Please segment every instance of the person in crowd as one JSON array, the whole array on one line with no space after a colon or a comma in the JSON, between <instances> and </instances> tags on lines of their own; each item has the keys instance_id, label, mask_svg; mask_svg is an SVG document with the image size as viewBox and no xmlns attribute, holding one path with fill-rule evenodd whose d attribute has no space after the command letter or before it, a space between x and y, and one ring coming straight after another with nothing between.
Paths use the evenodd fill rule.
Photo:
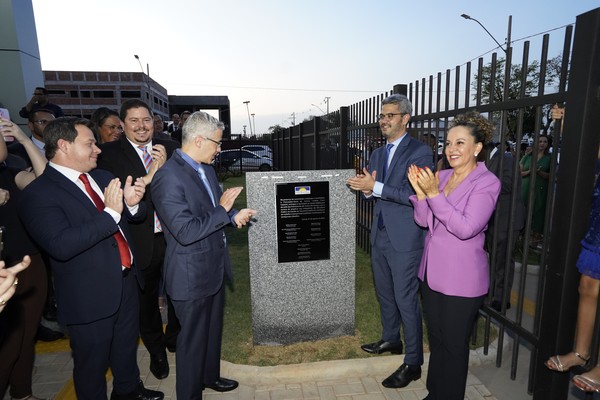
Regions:
<instances>
[{"instance_id":1,"label":"person in crowd","mask_svg":"<svg viewBox=\"0 0 600 400\"><path fill-rule=\"evenodd\" d=\"M538 244L542 239L545 223L545 216L550 174L551 158L549 151L552 144L552 139L547 135L543 134L539 136L537 143L537 151L533 151L523 157L520 162L521 176L522 176L521 193L524 204L528 207L533 207L531 227L532 232L531 239L533 244ZM529 197L531 178L532 157L536 157L535 186L533 189L533 203L529 204Z\"/></svg>"},{"instance_id":2,"label":"person in crowd","mask_svg":"<svg viewBox=\"0 0 600 400\"><path fill-rule=\"evenodd\" d=\"M10 385L10 394L13 399L35 398L32 393L32 378L36 335L46 300L47 284L46 267L38 249L29 237L17 215L17 208L21 200L21 191L43 172L47 162L45 157L40 153L38 148L17 125L8 120L0 119L0 132L3 137L10 136L25 149L33 165L33 169L20 170L8 167L5 163L0 164L0 218L3 228L3 253L2 258L8 266L18 265L26 255L29 268L19 274L21 284L15 287L16 291L12 301L8 305L0 304L5 310L0 316L0 380L0 397L4 397L6 390ZM5 160L7 153L4 140L0 139L0 162Z\"/></svg>"},{"instance_id":3,"label":"person in crowd","mask_svg":"<svg viewBox=\"0 0 600 400\"><path fill-rule=\"evenodd\" d=\"M47 109L36 109L29 113L28 127L31 133L31 138L26 137L25 139L15 140L8 145L8 150L11 155L20 157L28 167L32 167L32 160L25 146L29 141L33 143L45 160L45 155L44 130L47 124L55 119L53 112ZM49 265L49 261L45 253L41 253L46 266L48 287L47 288L47 296L42 319L38 328L37 339L48 342L58 340L64 337L64 334L56 323L56 316L57 312L52 275ZM11 168L16 164L12 161L8 163Z\"/></svg>"},{"instance_id":4,"label":"person in crowd","mask_svg":"<svg viewBox=\"0 0 600 400\"><path fill-rule=\"evenodd\" d=\"M41 109L49 110L56 118L64 116L64 113L61 107L48 101L48 90L43 87L36 87L33 95L29 102L19 111L19 114L22 118L29 119L30 113L35 111Z\"/></svg>"},{"instance_id":5,"label":"person in crowd","mask_svg":"<svg viewBox=\"0 0 600 400\"><path fill-rule=\"evenodd\" d=\"M180 120L180 115L176 113L173 113L171 117L172 122L169 124L168 129L168 133L171 134L178 129Z\"/></svg>"},{"instance_id":6,"label":"person in crowd","mask_svg":"<svg viewBox=\"0 0 600 400\"><path fill-rule=\"evenodd\" d=\"M134 222L129 225L133 242L138 251L136 267L144 276L144 286L139 288L140 304L140 334L143 342L150 354L150 370L157 379L163 379L169 376L169 366L165 349L175 351L179 325L169 300L168 322L164 333L158 298L166 245L160 222L156 215L152 183L156 173L179 146L176 141L153 138L154 128L152 112L145 102L133 98L123 102L120 111L120 118L124 127L124 134L119 140L100 145L101 153L98 160L98 168L107 170L124 182L127 176L143 179L146 185L144 200L146 207L146 218L142 221Z\"/></svg>"},{"instance_id":7,"label":"person in crowd","mask_svg":"<svg viewBox=\"0 0 600 400\"><path fill-rule=\"evenodd\" d=\"M513 251L519 238L519 232L523 229L525 222L525 208L520 195L516 195L516 201L513 211L511 205L513 194L513 186L516 170L516 163L509 146L502 156L499 143L490 143L487 148L486 167L501 180L501 191L497 202L496 209L493 214L486 232L486 248L491 257L491 265L494 278L492 292L492 300L489 306L501 313L503 301L506 309L510 309L510 297L514 275L515 261ZM512 238L509 244L509 231L512 230ZM511 255L507 258L507 252L510 247ZM520 181L520 174L517 174L517 182ZM520 182L516 187L520 188ZM510 222L512 215L512 225Z\"/></svg>"},{"instance_id":8,"label":"person in crowd","mask_svg":"<svg viewBox=\"0 0 600 400\"><path fill-rule=\"evenodd\" d=\"M29 267L31 260L30 256L25 256L20 262L7 269L5 261L0 261L0 313L4 310L8 302L16 292L16 290L18 283L18 279L17 274ZM0 330L0 341L3 341L4 337Z\"/></svg>"},{"instance_id":9,"label":"person in crowd","mask_svg":"<svg viewBox=\"0 0 600 400\"><path fill-rule=\"evenodd\" d=\"M170 134L166 133L166 132L164 128L164 124L163 120L161 116L157 114L154 114L153 119L153 123L154 129L153 138L165 140L171 140Z\"/></svg>"},{"instance_id":10,"label":"person in crowd","mask_svg":"<svg viewBox=\"0 0 600 400\"><path fill-rule=\"evenodd\" d=\"M468 341L477 313L489 289L489 274L488 257L484 247L485 231L489 220L495 208L501 185L499 179L487 169L483 162L478 162L486 143L491 139L493 125L475 111L456 116L450 125L445 146L445 153L451 168L434 173L429 169L411 165L408 171L408 178L417 195L409 197L414 207L414 219L418 225L430 229L425 239L425 247L419 269L424 312L428 330L430 353L429 367L426 385L428 392L427 400L463 400L465 394L469 355Z\"/></svg>"},{"instance_id":11,"label":"person in crowd","mask_svg":"<svg viewBox=\"0 0 600 400\"><path fill-rule=\"evenodd\" d=\"M577 321L575 348L571 353L551 356L546 362L546 367L556 372L566 372L577 367L587 367L591 356L591 349L598 302L598 296L600 289L600 181L598 177L600 173L600 146L598 152L598 159L596 165L596 180L593 192L592 208L590 213L588 229L581 243L581 250L576 265L581 275L579 285L579 301ZM589 392L600 392L600 363L589 371L573 377L572 381L579 389Z\"/></svg>"},{"instance_id":12,"label":"person in crowd","mask_svg":"<svg viewBox=\"0 0 600 400\"><path fill-rule=\"evenodd\" d=\"M44 142L43 132L47 124L51 121L55 119L55 117L52 111L45 109L37 109L29 114L28 123L28 127L31 133L31 139L27 138L28 140L33 142L41 155L45 157ZM30 157L23 144L17 140L8 143L8 152L22 158L28 166L32 166Z\"/></svg>"},{"instance_id":13,"label":"person in crowd","mask_svg":"<svg viewBox=\"0 0 600 400\"><path fill-rule=\"evenodd\" d=\"M184 125L191 114L191 112L186 110L186 111L182 112L179 121L177 129L172 132L171 135L172 138L180 143L182 143L182 130Z\"/></svg>"},{"instance_id":14,"label":"person in crowd","mask_svg":"<svg viewBox=\"0 0 600 400\"><path fill-rule=\"evenodd\" d=\"M205 112L194 112L183 127L183 144L156 174L152 183L153 199L167 239L167 253L165 259L165 281L167 294L172 300L181 328L177 341L176 364L176 396L181 399L201 399L203 389L208 388L221 392L233 390L238 386L238 382L220 376L220 362L223 319L225 280L233 278L224 229L226 225L233 224L239 228L247 224L257 211L250 209L243 209L238 212L231 207L243 188L231 188L222 193L215 171L210 165L220 148L224 124Z\"/></svg>"},{"instance_id":15,"label":"person in crowd","mask_svg":"<svg viewBox=\"0 0 600 400\"><path fill-rule=\"evenodd\" d=\"M388 351L395 354L405 353L404 363L396 371L383 381L383 386L390 388L401 388L420 378L423 361L422 332L422 320L418 297L419 284L417 274L423 248L423 239L425 231L413 221L413 209L408 197L414 193L407 179L406 171L409 165L433 168L432 148L408 135L407 127L412 111L412 105L405 95L395 94L383 99L379 122L381 131L386 140L386 146L381 146L373 151L368 168L363 168L363 173L349 179L347 183L351 189L362 192L365 197L376 201L374 209L371 233L371 256L375 285L380 305L382 328L381 340L360 346L364 351L374 354L380 354ZM406 345L403 350L400 334L402 324Z\"/></svg>"},{"instance_id":16,"label":"person in crowd","mask_svg":"<svg viewBox=\"0 0 600 400\"><path fill-rule=\"evenodd\" d=\"M143 388L137 363L137 351L139 312L137 285L142 283L136 267L137 256L128 229L127 220L146 217L144 202L140 203L145 191L144 180L127 177L122 189L120 180L108 172L96 169L97 158L100 153L86 119L58 118L47 125L44 136L46 153L49 163L43 173L25 188L17 212L30 236L48 253L55 280L59 322L67 327L73 356L73 378L76 394L79 399L107 399L106 371L110 367L113 377L112 399L163 399L164 393Z\"/></svg>"},{"instance_id":17,"label":"person in crowd","mask_svg":"<svg viewBox=\"0 0 600 400\"><path fill-rule=\"evenodd\" d=\"M92 113L90 120L90 127L96 138L98 144L115 141L119 140L123 132L123 128L117 112L106 107L100 107Z\"/></svg>"}]
</instances>

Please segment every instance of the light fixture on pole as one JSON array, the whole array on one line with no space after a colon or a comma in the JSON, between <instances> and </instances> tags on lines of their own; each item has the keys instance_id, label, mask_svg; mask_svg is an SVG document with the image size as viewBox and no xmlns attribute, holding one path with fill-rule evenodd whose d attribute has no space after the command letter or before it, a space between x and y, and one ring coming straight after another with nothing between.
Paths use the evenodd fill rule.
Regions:
<instances>
[{"instance_id":1,"label":"light fixture on pole","mask_svg":"<svg viewBox=\"0 0 600 400\"><path fill-rule=\"evenodd\" d=\"M249 105L250 101L244 101L243 104L246 104L248 116L250 131L251 136L252 134L252 125L250 117L249 109Z\"/></svg>"},{"instance_id":2,"label":"light fixture on pole","mask_svg":"<svg viewBox=\"0 0 600 400\"><path fill-rule=\"evenodd\" d=\"M496 39L487 29L481 22L474 18L466 14L461 14L461 17L465 18L465 19L474 21L478 23L486 32L496 43L500 49L501 49L506 53L508 52L507 51ZM507 47L509 47L509 38L507 41ZM510 35L510 21L509 23L509 37ZM509 22L512 17L513 16L509 16Z\"/></svg>"},{"instance_id":3,"label":"light fixture on pole","mask_svg":"<svg viewBox=\"0 0 600 400\"><path fill-rule=\"evenodd\" d=\"M313 103L310 104L320 110L323 114L326 114L326 112L317 105Z\"/></svg>"},{"instance_id":4,"label":"light fixture on pole","mask_svg":"<svg viewBox=\"0 0 600 400\"><path fill-rule=\"evenodd\" d=\"M150 100L151 91L150 87L149 78L149 66L147 66L148 70L147 77L146 75L138 55L134 55L134 56L138 61L143 77L144 80L146 84L148 92L147 99ZM151 106L151 104L148 105Z\"/></svg>"},{"instance_id":5,"label":"light fixture on pole","mask_svg":"<svg viewBox=\"0 0 600 400\"><path fill-rule=\"evenodd\" d=\"M255 114L253 113L250 115L252 116L253 130L254 134L256 134L255 116Z\"/></svg>"}]
</instances>

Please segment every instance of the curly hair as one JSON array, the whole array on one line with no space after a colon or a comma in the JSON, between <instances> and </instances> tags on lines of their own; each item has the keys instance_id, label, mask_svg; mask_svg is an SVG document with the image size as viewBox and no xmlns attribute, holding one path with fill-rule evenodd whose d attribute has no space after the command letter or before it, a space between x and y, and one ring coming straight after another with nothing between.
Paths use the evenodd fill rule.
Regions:
<instances>
[{"instance_id":1,"label":"curly hair","mask_svg":"<svg viewBox=\"0 0 600 400\"><path fill-rule=\"evenodd\" d=\"M494 125L486 118L476 111L469 111L465 113L457 115L449 124L449 129L459 126L463 126L469 129L470 134L474 137L476 143L482 143L484 147L492 140Z\"/></svg>"}]
</instances>

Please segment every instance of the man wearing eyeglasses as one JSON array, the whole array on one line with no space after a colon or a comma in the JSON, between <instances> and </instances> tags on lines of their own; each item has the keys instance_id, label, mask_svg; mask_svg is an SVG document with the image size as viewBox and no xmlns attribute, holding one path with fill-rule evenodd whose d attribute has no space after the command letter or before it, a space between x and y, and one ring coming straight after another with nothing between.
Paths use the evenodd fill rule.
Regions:
<instances>
[{"instance_id":1,"label":"man wearing eyeglasses","mask_svg":"<svg viewBox=\"0 0 600 400\"><path fill-rule=\"evenodd\" d=\"M145 283L144 288L140 288L140 335L144 344L150 353L150 370L157 379L165 379L169 374L169 366L165 350L175 351L177 334L179 330L179 325L169 300L167 331L164 332L158 300L161 275L166 246L161 224L156 215L153 199L153 179L155 174L179 146L176 141L154 138L154 123L152 111L144 101L132 99L123 102L120 111L120 118L123 124L124 133L117 141L105 143L99 146L102 151L98 161L98 168L109 170L123 182L126 177L130 175L134 178L142 178L146 184L146 191L143 199L147 206L146 219L140 223L134 223L130 226L134 245L138 252L137 266L142 271Z\"/></svg>"},{"instance_id":2,"label":"man wearing eyeglasses","mask_svg":"<svg viewBox=\"0 0 600 400\"><path fill-rule=\"evenodd\" d=\"M232 391L238 386L238 382L220 376L220 366L225 280L233 278L224 230L225 225L232 224L240 228L248 223L257 211L250 209L235 210L231 207L241 191L241 187L227 189L224 193L220 188L214 168L210 165L220 148L224 124L205 112L193 112L183 127L182 135L183 145L156 175L153 184L153 194L158 213L163 223L167 242L167 255L165 259L165 279L167 294L172 298L174 307L181 324L181 330L177 340L176 367L176 394L178 399L201 399L203 390L207 388L221 392Z\"/></svg>"},{"instance_id":3,"label":"man wearing eyeglasses","mask_svg":"<svg viewBox=\"0 0 600 400\"><path fill-rule=\"evenodd\" d=\"M406 95L394 94L383 100L381 112L377 117L381 131L386 140L386 144L373 151L368 166L361 174L349 179L347 183L354 190L361 191L366 198L375 201L371 231L371 249L373 274L381 311L382 335L379 341L362 345L364 351L374 354L389 352L396 354L405 353L404 362L400 368L382 382L384 387L401 388L420 378L423 361L422 332L422 320L418 297L419 282L417 275L423 249L424 231L414 222L413 211L409 198L414 193L407 179L407 168L413 164L423 168L428 167L433 170L432 148L408 135L407 127L412 111L412 106ZM401 325L404 332L405 346L401 343L400 334Z\"/></svg>"},{"instance_id":4,"label":"man wearing eyeglasses","mask_svg":"<svg viewBox=\"0 0 600 400\"><path fill-rule=\"evenodd\" d=\"M50 111L56 118L64 116L64 113L61 107L48 101L48 90L43 87L36 87L33 95L29 102L19 111L19 115L23 118L30 118L30 114L35 111L41 109L45 109Z\"/></svg>"},{"instance_id":5,"label":"man wearing eyeglasses","mask_svg":"<svg viewBox=\"0 0 600 400\"><path fill-rule=\"evenodd\" d=\"M43 135L44 129L48 123L55 119L55 117L51 110L43 109L39 109L30 113L29 116L28 127L32 134L31 139L42 155L45 157L45 147ZM9 153L21 157L26 163L28 167L31 167L31 161L23 145L15 141L11 143L7 143L7 148Z\"/></svg>"}]
</instances>

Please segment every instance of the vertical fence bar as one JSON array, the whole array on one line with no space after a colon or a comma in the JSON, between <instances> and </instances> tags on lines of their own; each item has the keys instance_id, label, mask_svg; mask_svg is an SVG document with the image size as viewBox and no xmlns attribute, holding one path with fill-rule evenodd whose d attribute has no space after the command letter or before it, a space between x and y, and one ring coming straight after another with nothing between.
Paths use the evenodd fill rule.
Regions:
<instances>
[{"instance_id":1,"label":"vertical fence bar","mask_svg":"<svg viewBox=\"0 0 600 400\"><path fill-rule=\"evenodd\" d=\"M597 116L597 111L600 107L600 7L577 17L567 99L567 108L564 124L565 133L561 149L561 171L558 176L555 209L561 211L554 214L552 228L551 247L554 255L549 259L542 297L541 333L536 362L540 366L550 355L570 352L573 343L578 303L576 296L579 276L575 266L580 247L579 243L585 232L591 204L591 190L594 178L594 171L600 137L600 120ZM557 400L566 398L569 386L569 374L557 374L542 367L536 370L533 400Z\"/></svg>"}]
</instances>

